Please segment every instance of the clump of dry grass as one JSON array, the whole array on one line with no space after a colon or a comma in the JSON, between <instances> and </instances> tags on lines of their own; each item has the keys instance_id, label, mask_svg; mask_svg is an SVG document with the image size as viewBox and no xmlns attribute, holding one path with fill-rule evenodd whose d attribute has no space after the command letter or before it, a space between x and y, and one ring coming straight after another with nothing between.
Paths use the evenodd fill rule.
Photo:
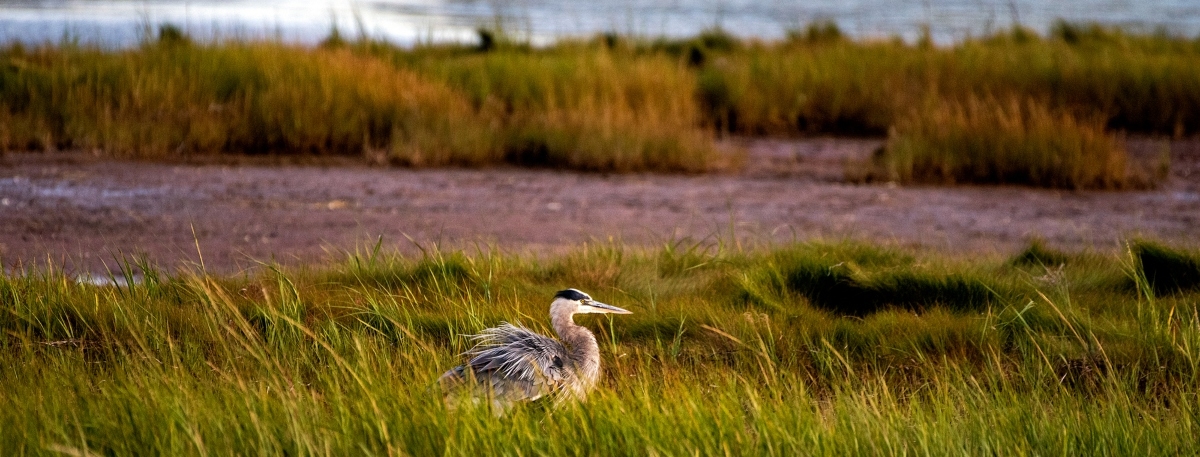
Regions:
<instances>
[{"instance_id":1,"label":"clump of dry grass","mask_svg":"<svg viewBox=\"0 0 1200 457\"><path fill-rule=\"evenodd\" d=\"M917 51L885 45L860 44L838 41L749 48L742 52L721 54L698 72L699 86L698 96L706 109L706 119L715 129L743 134L787 134L796 133L883 134L892 121L898 96L908 94L905 67Z\"/></svg>"},{"instance_id":2,"label":"clump of dry grass","mask_svg":"<svg viewBox=\"0 0 1200 457\"><path fill-rule=\"evenodd\" d=\"M1123 142L1117 137L1106 132L1101 121L1087 121L1067 111L1052 109L1034 100L1021 97L972 97L960 102L935 101L913 110L892 131L885 149L876 157L884 178L901 182L1015 184L1074 189L1089 188L1111 189L1135 187L1145 183L1129 173Z\"/></svg>"},{"instance_id":3,"label":"clump of dry grass","mask_svg":"<svg viewBox=\"0 0 1200 457\"><path fill-rule=\"evenodd\" d=\"M514 163L556 166L596 170L630 171L645 169L705 171L712 159L711 135L700 128L700 108L694 98L695 80L685 68L670 59L659 56L636 56L599 49L565 46L554 51L537 53L514 50L423 62L417 66L422 72L444 81L467 94L474 104L500 126L506 159Z\"/></svg>"}]
</instances>

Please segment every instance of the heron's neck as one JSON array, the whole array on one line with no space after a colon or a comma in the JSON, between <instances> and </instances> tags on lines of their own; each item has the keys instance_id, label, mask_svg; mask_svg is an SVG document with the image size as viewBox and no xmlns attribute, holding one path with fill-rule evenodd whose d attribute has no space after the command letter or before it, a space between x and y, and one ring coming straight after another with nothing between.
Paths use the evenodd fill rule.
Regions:
<instances>
[{"instance_id":1,"label":"heron's neck","mask_svg":"<svg viewBox=\"0 0 1200 457\"><path fill-rule=\"evenodd\" d=\"M595 336L588 329L573 322L573 315L568 313L552 314L552 326L568 349L571 360L575 365L578 373L583 381L589 386L595 383L599 374L599 348Z\"/></svg>"}]
</instances>

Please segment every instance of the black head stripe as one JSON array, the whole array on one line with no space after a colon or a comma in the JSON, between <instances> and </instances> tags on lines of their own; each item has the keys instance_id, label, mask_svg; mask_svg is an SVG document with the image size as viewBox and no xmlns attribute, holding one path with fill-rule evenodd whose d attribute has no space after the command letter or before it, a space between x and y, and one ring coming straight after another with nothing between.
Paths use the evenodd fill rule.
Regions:
<instances>
[{"instance_id":1,"label":"black head stripe","mask_svg":"<svg viewBox=\"0 0 1200 457\"><path fill-rule=\"evenodd\" d=\"M583 301L581 300L590 299L588 295L575 289L566 289L556 293L555 298L564 298L570 300Z\"/></svg>"}]
</instances>

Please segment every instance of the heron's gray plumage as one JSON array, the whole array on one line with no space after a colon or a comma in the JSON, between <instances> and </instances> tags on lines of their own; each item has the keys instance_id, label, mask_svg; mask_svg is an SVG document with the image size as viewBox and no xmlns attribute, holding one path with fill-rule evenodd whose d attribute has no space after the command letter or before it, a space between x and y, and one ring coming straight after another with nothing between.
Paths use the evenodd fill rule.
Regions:
<instances>
[{"instance_id":1,"label":"heron's gray plumage","mask_svg":"<svg viewBox=\"0 0 1200 457\"><path fill-rule=\"evenodd\" d=\"M580 313L630 313L625 310L594 301L587 295L574 289L559 291L551 307L551 323L561 341L541 335L521 326L505 323L472 336L475 346L463 354L468 359L465 364L448 371L440 378L442 385L453 393L467 387L473 397L488 397L495 406L502 408L514 402L550 397L557 402L570 399L583 400L599 379L599 347L593 334L587 329L574 323L572 315Z\"/></svg>"},{"instance_id":2,"label":"heron's gray plumage","mask_svg":"<svg viewBox=\"0 0 1200 457\"><path fill-rule=\"evenodd\" d=\"M506 400L535 399L547 394L556 394L562 391L563 386L577 382L568 349L558 341L535 333L523 327L505 323L498 327L487 329L475 336L476 346L465 354L470 358L465 367L470 369L476 378L487 383L495 396Z\"/></svg>"}]
</instances>

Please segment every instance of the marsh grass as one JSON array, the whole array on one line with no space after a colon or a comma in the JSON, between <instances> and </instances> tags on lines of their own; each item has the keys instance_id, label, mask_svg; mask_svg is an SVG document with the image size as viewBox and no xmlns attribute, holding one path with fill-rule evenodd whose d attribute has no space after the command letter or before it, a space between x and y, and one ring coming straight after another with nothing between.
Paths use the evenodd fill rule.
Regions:
<instances>
[{"instance_id":1,"label":"marsh grass","mask_svg":"<svg viewBox=\"0 0 1200 457\"><path fill-rule=\"evenodd\" d=\"M839 315L861 317L889 309L924 311L937 307L955 311L977 311L1010 299L1010 285L985 280L976 273L968 270L946 272L947 266L918 265L909 257L900 254L848 246L819 253L805 250L780 252L759 270L747 273L747 277L758 279L761 284L752 284L755 280L744 280L740 286L743 297L759 297L764 287L784 296L799 296L810 306Z\"/></svg>"},{"instance_id":2,"label":"marsh grass","mask_svg":"<svg viewBox=\"0 0 1200 457\"><path fill-rule=\"evenodd\" d=\"M367 248L333 264L290 271L267 265L257 273L235 277L149 271L143 281L112 287L79 283L58 269L28 270L0 277L0 447L18 454L343 454L616 454L639 453L820 454L975 453L998 449L1031 452L1174 454L1194 451L1200 411L1194 394L1200 371L1200 298L1193 289L1158 297L1142 288L1124 288L1121 280L1151 277L1130 253L1074 255L1057 281L1042 281L1000 259L955 258L860 244L810 244L745 251L681 241L653 251L603 243L553 258L428 250L414 258ZM470 343L462 336L506 319L546 330L546 302L554 290L582 286L596 297L636 312L616 319L583 315L578 321L596 331L602 347L605 378L587 403L557 409L531 404L498 418L484 408L444 409L434 381ZM785 279L801 265L838 265L860 269L848 279L877 293L930 293L939 300L889 300L874 311L850 316L823 307ZM1008 290L979 301L946 279L957 275ZM748 287L772 301L774 308L747 301Z\"/></svg>"},{"instance_id":3,"label":"marsh grass","mask_svg":"<svg viewBox=\"0 0 1200 457\"><path fill-rule=\"evenodd\" d=\"M135 49L99 50L68 43L31 47L12 43L0 51L0 148L7 150L94 149L115 156L167 158L216 153L254 153L364 156L374 162L416 166L509 164L621 172L647 171L698 172L727 168L733 163L714 152L713 138L723 135L890 135L892 145L886 178L906 181L1008 183L1071 188L1121 188L1145 185L1161 176L1133 176L1120 138L1125 131L1177 137L1200 133L1200 46L1196 40L1162 33L1138 34L1105 27L1061 23L1046 37L1021 28L942 47L921 43L846 39L834 24L816 23L777 42L745 41L716 28L689 39L644 41L612 35L536 48L498 31L481 32L481 45L427 45L405 50L361 36L351 41L337 33L314 49L269 42L197 41L170 27Z\"/></svg>"},{"instance_id":4,"label":"marsh grass","mask_svg":"<svg viewBox=\"0 0 1200 457\"><path fill-rule=\"evenodd\" d=\"M1138 264L1148 286L1159 294L1168 294L1200 288L1200 254L1192 251L1175 248L1151 241L1141 240L1131 244L1130 249Z\"/></svg>"},{"instance_id":5,"label":"marsh grass","mask_svg":"<svg viewBox=\"0 0 1200 457\"><path fill-rule=\"evenodd\" d=\"M885 133L895 116L895 111L910 91L906 87L908 80L903 68L919 51L898 47L837 42L829 45L820 43L800 46L751 47L743 51L721 54L698 71L698 94L707 114L707 121L717 130L751 135L764 134L827 133L861 135L879 135Z\"/></svg>"},{"instance_id":6,"label":"marsh grass","mask_svg":"<svg viewBox=\"0 0 1200 457\"><path fill-rule=\"evenodd\" d=\"M841 39L835 29L816 24L781 43L754 43L725 51L709 49L703 66L698 69L698 95L705 108L706 122L718 131L752 135L810 134L889 135L891 146L887 169L875 177L912 182L1012 183L1051 187L1116 189L1152 185L1162 174L1151 176L1130 163L1121 138L1124 131L1180 137L1200 132L1200 79L1196 78L1200 54L1197 40L1165 34L1136 34L1101 26L1060 23L1047 38L1021 28L943 48L902 42L858 42ZM861 170L849 170L847 176L862 176Z\"/></svg>"},{"instance_id":7,"label":"marsh grass","mask_svg":"<svg viewBox=\"0 0 1200 457\"><path fill-rule=\"evenodd\" d=\"M1024 250L1010 258L1008 262L1011 265L1028 267L1032 266L1039 267L1056 267L1064 265L1071 260L1071 255L1048 246L1045 241L1039 238L1034 238L1029 243L1028 247Z\"/></svg>"},{"instance_id":8,"label":"marsh grass","mask_svg":"<svg viewBox=\"0 0 1200 457\"><path fill-rule=\"evenodd\" d=\"M12 65L5 73L5 126L2 138L7 148L62 149L66 148L101 149L113 155L131 157L161 157L229 151L256 153L284 152L348 154L378 148L405 157L440 163L486 161L489 146L467 101L443 85L346 51L312 51L265 43L234 43L204 46L172 42L155 42L138 49L114 52L69 48L9 49L7 56Z\"/></svg>"},{"instance_id":9,"label":"marsh grass","mask_svg":"<svg viewBox=\"0 0 1200 457\"><path fill-rule=\"evenodd\" d=\"M625 171L656 169L676 171L705 171L712 161L711 135L700 128L700 109L692 95L695 90L694 78L677 62L661 56L635 56L603 48L563 45L561 48L538 52L506 50L451 58L423 59L413 65L418 71L444 81L464 93L479 110L490 114L501 126L503 147L508 161L519 164L596 170Z\"/></svg>"},{"instance_id":10,"label":"marsh grass","mask_svg":"<svg viewBox=\"0 0 1200 457\"><path fill-rule=\"evenodd\" d=\"M372 161L417 166L515 164L611 171L705 171L711 162L711 139L698 127L696 106L690 97L692 80L670 61L643 59L617 61L601 52L557 58L469 56L451 61L435 78L339 44L310 49L266 42L197 44L174 39L147 43L135 50L111 51L63 46L27 49L15 44L2 53L7 63L0 75L0 145L5 149L96 149L122 157L161 158L225 152L365 156Z\"/></svg>"},{"instance_id":11,"label":"marsh grass","mask_svg":"<svg viewBox=\"0 0 1200 457\"><path fill-rule=\"evenodd\" d=\"M908 109L930 99L963 100L989 94L1014 94L1043 102L1053 110L1075 109L1089 117L1097 117L1106 129L1182 136L1200 131L1197 67L1200 41L1163 33L1137 34L1110 27L1063 22L1045 38L1023 27L967 41L948 47L909 45L899 41L853 41L840 38L838 29L818 23L792 33L787 41L708 49L710 55L701 71L700 99L709 101L711 121L724 129L742 134L803 132L879 134L908 114Z\"/></svg>"},{"instance_id":12,"label":"marsh grass","mask_svg":"<svg viewBox=\"0 0 1200 457\"><path fill-rule=\"evenodd\" d=\"M945 183L1022 184L1044 187L1117 189L1149 185L1148 177L1131 175L1125 148L1121 140L1105 131L1101 122L1081 120L1069 111L1055 111L1033 100L1017 98L972 97L961 103L937 101L914 110L892 130L884 150L874 158L883 171L878 178L903 182Z\"/></svg>"}]
</instances>

